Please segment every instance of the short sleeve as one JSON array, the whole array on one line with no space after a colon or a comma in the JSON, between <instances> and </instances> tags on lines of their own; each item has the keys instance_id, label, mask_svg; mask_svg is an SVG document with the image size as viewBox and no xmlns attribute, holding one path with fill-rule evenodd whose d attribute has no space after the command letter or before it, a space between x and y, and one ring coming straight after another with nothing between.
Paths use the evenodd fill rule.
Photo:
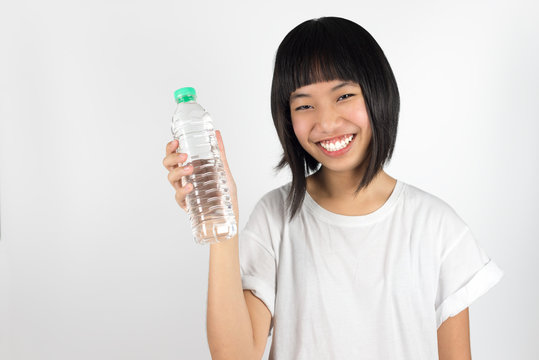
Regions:
<instances>
[{"instance_id":1,"label":"short sleeve","mask_svg":"<svg viewBox=\"0 0 539 360\"><path fill-rule=\"evenodd\" d=\"M249 290L265 304L269 310L272 316L268 337L271 335L273 327L274 310L276 283L276 262L271 240L272 232L272 228L271 215L262 200L257 203L244 228L239 235L240 270L243 290Z\"/></svg>"},{"instance_id":2,"label":"short sleeve","mask_svg":"<svg viewBox=\"0 0 539 360\"><path fill-rule=\"evenodd\" d=\"M473 302L500 281L504 273L487 255L481 247L468 227L461 234L444 253L440 264L438 286L435 307L436 313L437 329L449 317L456 315L468 307Z\"/></svg>"}]
</instances>

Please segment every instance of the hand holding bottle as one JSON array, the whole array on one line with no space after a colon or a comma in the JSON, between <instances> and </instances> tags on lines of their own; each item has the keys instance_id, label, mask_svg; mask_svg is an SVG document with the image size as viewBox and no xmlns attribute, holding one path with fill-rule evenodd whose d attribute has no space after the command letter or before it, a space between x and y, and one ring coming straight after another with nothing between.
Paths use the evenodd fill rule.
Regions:
<instances>
[{"instance_id":1,"label":"hand holding bottle","mask_svg":"<svg viewBox=\"0 0 539 360\"><path fill-rule=\"evenodd\" d=\"M164 167L169 171L168 178L169 181L175 190L175 198L178 204L183 210L187 212L186 195L192 191L193 187L191 183L187 183L182 186L181 181L182 177L193 174L193 168L191 164L188 166L183 166L183 165L187 158L187 154L185 153L176 152L179 145L177 140L173 140L166 145L166 155L163 161ZM223 142L220 131L216 130L216 136L224 169L226 174L229 191L237 225L239 225L239 213L238 206L236 185L228 165Z\"/></svg>"}]
</instances>

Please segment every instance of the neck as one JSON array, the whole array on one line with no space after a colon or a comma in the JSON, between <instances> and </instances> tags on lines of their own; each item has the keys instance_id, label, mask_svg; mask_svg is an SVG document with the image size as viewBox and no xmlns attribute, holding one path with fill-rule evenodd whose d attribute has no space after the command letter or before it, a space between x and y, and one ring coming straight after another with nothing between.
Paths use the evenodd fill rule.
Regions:
<instances>
[{"instance_id":1,"label":"neck","mask_svg":"<svg viewBox=\"0 0 539 360\"><path fill-rule=\"evenodd\" d=\"M384 176L389 176L381 169L375 176L369 185L361 190L356 196L355 191L364 175L368 164L365 160L358 168L347 171L335 171L322 166L319 171L312 175L313 180L316 184L316 191L322 196L338 200L341 199L349 199L353 198L356 200L367 197L377 185Z\"/></svg>"},{"instance_id":2,"label":"neck","mask_svg":"<svg viewBox=\"0 0 539 360\"><path fill-rule=\"evenodd\" d=\"M384 204L391 194L397 181L382 170L379 171L368 186L362 189L356 196L354 192L362 178L365 170L350 172L335 172L323 167L316 173L307 178L307 190L310 196L321 206L332 212L344 215L364 215L373 212Z\"/></svg>"}]
</instances>

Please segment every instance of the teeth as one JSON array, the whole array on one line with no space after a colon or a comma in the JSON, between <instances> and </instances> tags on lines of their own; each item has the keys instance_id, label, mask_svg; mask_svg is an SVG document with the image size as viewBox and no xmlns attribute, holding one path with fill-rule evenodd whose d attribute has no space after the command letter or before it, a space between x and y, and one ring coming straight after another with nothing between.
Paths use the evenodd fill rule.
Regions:
<instances>
[{"instance_id":1,"label":"teeth","mask_svg":"<svg viewBox=\"0 0 539 360\"><path fill-rule=\"evenodd\" d=\"M336 151L345 148L350 141L352 140L353 136L354 135L350 135L350 136L342 140L334 142L329 143L325 142L326 143L322 142L320 143L322 147L329 151Z\"/></svg>"}]
</instances>

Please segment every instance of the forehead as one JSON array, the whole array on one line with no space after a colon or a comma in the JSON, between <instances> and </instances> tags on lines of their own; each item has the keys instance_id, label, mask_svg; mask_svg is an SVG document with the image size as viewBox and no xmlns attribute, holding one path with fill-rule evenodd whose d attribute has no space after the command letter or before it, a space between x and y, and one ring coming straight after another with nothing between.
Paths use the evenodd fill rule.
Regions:
<instances>
[{"instance_id":1,"label":"forehead","mask_svg":"<svg viewBox=\"0 0 539 360\"><path fill-rule=\"evenodd\" d=\"M290 101L300 98L305 97L311 97L311 94L318 93L330 93L337 90L342 88L351 86L360 88L359 84L352 81L338 80L333 80L331 81L319 82L307 85L296 89L290 96Z\"/></svg>"}]
</instances>

